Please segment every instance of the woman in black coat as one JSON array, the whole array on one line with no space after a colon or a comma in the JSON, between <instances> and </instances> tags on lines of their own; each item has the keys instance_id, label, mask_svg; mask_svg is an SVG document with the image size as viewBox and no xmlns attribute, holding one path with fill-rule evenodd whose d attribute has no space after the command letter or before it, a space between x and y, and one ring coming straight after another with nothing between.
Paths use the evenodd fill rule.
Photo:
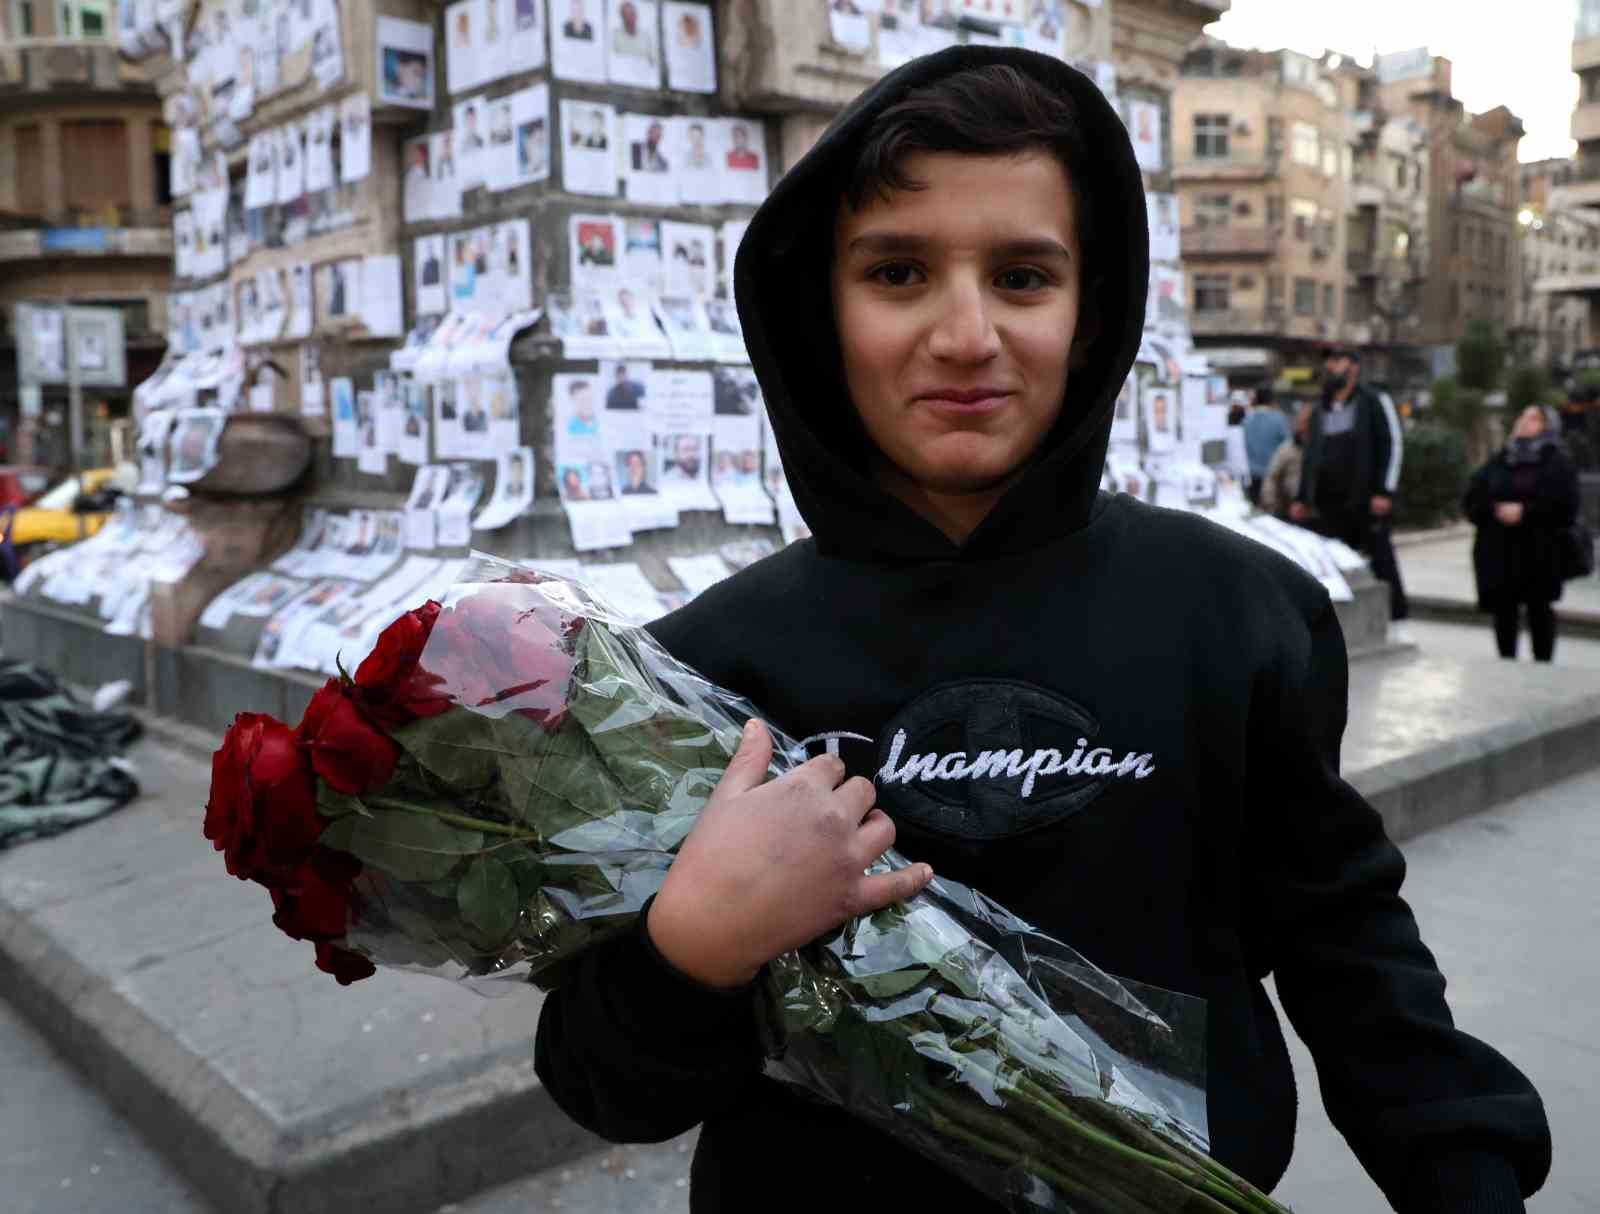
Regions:
<instances>
[{"instance_id":1,"label":"woman in black coat","mask_svg":"<svg viewBox=\"0 0 1600 1214\"><path fill-rule=\"evenodd\" d=\"M1577 470L1561 446L1559 421L1549 407L1529 406L1519 415L1508 445L1474 474L1464 498L1463 511L1477 528L1474 561L1480 610L1492 613L1500 656L1515 659L1518 640L1520 607L1526 605L1535 660L1552 660L1557 626L1552 604L1561 598L1564 533L1575 522L1580 505Z\"/></svg>"}]
</instances>

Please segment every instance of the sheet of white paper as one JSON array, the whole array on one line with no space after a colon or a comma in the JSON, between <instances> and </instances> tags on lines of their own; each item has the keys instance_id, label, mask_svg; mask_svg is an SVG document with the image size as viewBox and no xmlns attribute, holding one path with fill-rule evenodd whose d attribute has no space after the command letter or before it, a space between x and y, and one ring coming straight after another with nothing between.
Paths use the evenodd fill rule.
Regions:
<instances>
[{"instance_id":1,"label":"sheet of white paper","mask_svg":"<svg viewBox=\"0 0 1600 1214\"><path fill-rule=\"evenodd\" d=\"M692 595L697 596L731 576L731 572L722 557L712 554L691 556L669 557L667 563L672 572Z\"/></svg>"},{"instance_id":2,"label":"sheet of white paper","mask_svg":"<svg viewBox=\"0 0 1600 1214\"><path fill-rule=\"evenodd\" d=\"M403 333L403 292L401 286L401 266L399 257L396 253L366 257L362 264L361 318L369 333L375 337L400 337Z\"/></svg>"},{"instance_id":3,"label":"sheet of white paper","mask_svg":"<svg viewBox=\"0 0 1600 1214\"><path fill-rule=\"evenodd\" d=\"M377 20L378 96L380 102L427 110L433 108L433 29L432 24L380 16Z\"/></svg>"},{"instance_id":4,"label":"sheet of white paper","mask_svg":"<svg viewBox=\"0 0 1600 1214\"><path fill-rule=\"evenodd\" d=\"M366 93L355 93L345 98L340 104L340 165L342 181L349 183L364 179L371 171L371 131L370 99Z\"/></svg>"},{"instance_id":5,"label":"sheet of white paper","mask_svg":"<svg viewBox=\"0 0 1600 1214\"><path fill-rule=\"evenodd\" d=\"M678 200L678 183L673 174L672 149L668 136L670 119L650 115L624 114L622 118L622 134L625 152L625 179L628 202L657 205L675 205Z\"/></svg>"},{"instance_id":6,"label":"sheet of white paper","mask_svg":"<svg viewBox=\"0 0 1600 1214\"><path fill-rule=\"evenodd\" d=\"M607 0L607 73L610 83L654 90L660 88L662 69L661 59L659 7L655 0Z\"/></svg>"},{"instance_id":7,"label":"sheet of white paper","mask_svg":"<svg viewBox=\"0 0 1600 1214\"><path fill-rule=\"evenodd\" d=\"M355 458L360 451L356 414L356 402L353 381L346 376L330 380L333 422L333 455L338 458Z\"/></svg>"},{"instance_id":8,"label":"sheet of white paper","mask_svg":"<svg viewBox=\"0 0 1600 1214\"><path fill-rule=\"evenodd\" d=\"M711 5L699 3L684 3L667 0L662 7L662 33L664 41L668 88L679 91L702 93L716 93L716 58Z\"/></svg>"},{"instance_id":9,"label":"sheet of white paper","mask_svg":"<svg viewBox=\"0 0 1600 1214\"><path fill-rule=\"evenodd\" d=\"M584 565L583 583L603 601L639 624L647 623L663 614L658 591L645 575L638 564L631 562Z\"/></svg>"},{"instance_id":10,"label":"sheet of white paper","mask_svg":"<svg viewBox=\"0 0 1600 1214\"><path fill-rule=\"evenodd\" d=\"M552 20L550 29L552 70L557 79L602 84L606 82L606 34L603 0L565 0Z\"/></svg>"},{"instance_id":11,"label":"sheet of white paper","mask_svg":"<svg viewBox=\"0 0 1600 1214\"><path fill-rule=\"evenodd\" d=\"M563 153L563 182L567 192L610 197L618 193L617 116L614 106L568 99L560 103L561 133Z\"/></svg>"}]
</instances>

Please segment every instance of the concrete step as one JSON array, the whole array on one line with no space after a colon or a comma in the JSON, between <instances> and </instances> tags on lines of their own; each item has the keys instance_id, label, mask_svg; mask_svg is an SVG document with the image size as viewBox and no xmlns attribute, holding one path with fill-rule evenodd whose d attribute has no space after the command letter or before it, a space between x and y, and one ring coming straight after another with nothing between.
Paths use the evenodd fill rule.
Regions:
<instances>
[{"instance_id":1,"label":"concrete step","mask_svg":"<svg viewBox=\"0 0 1600 1214\"><path fill-rule=\"evenodd\" d=\"M626 1190L627 1170L655 1169L675 1186L682 1154L672 1145L613 1154L623 1173L592 1171L604 1145L571 1124L545 1095L532 1071L531 1048L541 997L529 987L492 1001L428 977L392 972L345 990L312 968L309 950L272 929L265 891L228 878L199 830L208 777L201 735L154 720L152 735L133 752L149 791L132 805L79 831L0 854L0 989L217 1208L233 1214L408 1214L471 1198L501 1200L499 1186L533 1175L551 1201L560 1196L562 1164L579 1180ZM1600 697L1593 670L1394 654L1354 664L1344 766L1348 778L1379 807L1396 838L1404 838L1540 788L1600 763ZM611 1210L671 1209L616 1201ZM522 1206L469 1206L490 1214Z\"/></svg>"}]
</instances>

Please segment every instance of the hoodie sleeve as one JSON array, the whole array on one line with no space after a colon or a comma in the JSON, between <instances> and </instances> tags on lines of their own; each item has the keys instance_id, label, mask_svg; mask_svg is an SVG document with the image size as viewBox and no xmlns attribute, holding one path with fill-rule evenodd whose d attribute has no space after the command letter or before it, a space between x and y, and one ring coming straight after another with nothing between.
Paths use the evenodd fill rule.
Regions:
<instances>
[{"instance_id":1,"label":"hoodie sleeve","mask_svg":"<svg viewBox=\"0 0 1600 1214\"><path fill-rule=\"evenodd\" d=\"M539 1020L535 1049L535 1072L556 1103L579 1125L611 1142L660 1142L685 1132L731 1104L760 1071L762 1056L755 1009L755 984L727 992L704 987L679 972L657 952L647 933L648 902L633 932L588 950L576 961L566 981L546 998Z\"/></svg>"},{"instance_id":2,"label":"hoodie sleeve","mask_svg":"<svg viewBox=\"0 0 1600 1214\"><path fill-rule=\"evenodd\" d=\"M1400 891L1406 863L1386 834L1380 815L1339 775L1339 749L1347 712L1347 657L1338 619L1324 593L1296 634L1252 724L1252 754L1262 757L1253 791L1247 922L1259 923L1261 957L1272 968L1283 1009L1315 1060L1326 1110L1360 1161L1400 1214L1436 1214L1440 1211L1515 1212L1543 1182L1550 1166L1551 1138L1542 1102L1527 1078L1498 1052L1456 1028L1444 997L1445 982Z\"/></svg>"},{"instance_id":3,"label":"hoodie sleeve","mask_svg":"<svg viewBox=\"0 0 1600 1214\"><path fill-rule=\"evenodd\" d=\"M1392 498L1398 493L1403 459L1404 437L1398 414L1393 402L1387 393L1375 391L1374 396L1380 411L1375 469L1375 479L1380 494Z\"/></svg>"}]
</instances>

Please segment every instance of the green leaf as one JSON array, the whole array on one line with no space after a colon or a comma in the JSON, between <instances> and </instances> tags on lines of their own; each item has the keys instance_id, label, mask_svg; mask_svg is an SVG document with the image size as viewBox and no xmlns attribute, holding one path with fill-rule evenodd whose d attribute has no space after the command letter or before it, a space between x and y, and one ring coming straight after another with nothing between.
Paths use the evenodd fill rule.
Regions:
<instances>
[{"instance_id":1,"label":"green leaf","mask_svg":"<svg viewBox=\"0 0 1600 1214\"><path fill-rule=\"evenodd\" d=\"M485 854L473 860L462 879L457 891L458 907L463 920L490 940L498 942L509 937L517 922L519 909L517 884L510 869L494 856Z\"/></svg>"},{"instance_id":2,"label":"green leaf","mask_svg":"<svg viewBox=\"0 0 1600 1214\"><path fill-rule=\"evenodd\" d=\"M317 810L323 817L335 819L354 814L370 817L372 813L357 796L342 793L322 781L318 781L317 802Z\"/></svg>"},{"instance_id":3,"label":"green leaf","mask_svg":"<svg viewBox=\"0 0 1600 1214\"><path fill-rule=\"evenodd\" d=\"M456 707L432 717L422 718L392 731L393 739L425 769L456 794L468 795L486 788L495 780L502 747L495 737L495 721L468 709Z\"/></svg>"},{"instance_id":4,"label":"green leaf","mask_svg":"<svg viewBox=\"0 0 1600 1214\"><path fill-rule=\"evenodd\" d=\"M493 723L500 750L498 764L506 806L514 820L520 820L545 840L582 823L610 819L625 809L621 790L581 724L571 716L552 734L537 723L513 714Z\"/></svg>"},{"instance_id":5,"label":"green leaf","mask_svg":"<svg viewBox=\"0 0 1600 1214\"><path fill-rule=\"evenodd\" d=\"M343 851L402 880L423 883L443 879L463 858L483 851L483 833L452 826L428 815L401 811L377 811L366 817L351 815L335 821L322 833L322 844Z\"/></svg>"}]
</instances>

